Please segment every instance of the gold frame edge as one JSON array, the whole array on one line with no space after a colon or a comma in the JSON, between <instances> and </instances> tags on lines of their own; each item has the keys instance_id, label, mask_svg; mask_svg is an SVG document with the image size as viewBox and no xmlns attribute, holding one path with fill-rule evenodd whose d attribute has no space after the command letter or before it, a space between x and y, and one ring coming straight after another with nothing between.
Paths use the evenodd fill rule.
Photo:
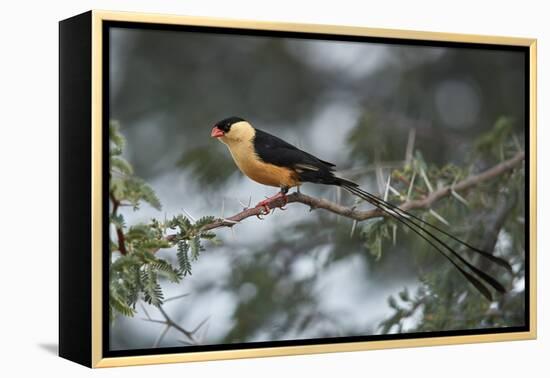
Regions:
<instances>
[{"instance_id":1,"label":"gold frame edge","mask_svg":"<svg viewBox=\"0 0 550 378\"><path fill-rule=\"evenodd\" d=\"M537 338L536 271L537 172L536 129L537 94L536 79L537 40L533 38L496 36L421 31L315 24L305 24L173 15L93 10L92 15L92 153L92 257L91 265L92 275L92 368L111 367L182 362L193 362L214 360L296 355L414 347L524 340L531 340ZM363 36L417 40L505 45L529 47L529 59L530 75L529 79L530 97L529 109L530 129L530 230L530 278L530 330L525 332L518 332L376 341L354 342L300 346L276 347L166 354L103 358L102 353L102 209L102 129L102 21L114 21L221 27L275 31L287 31L342 35Z\"/></svg>"},{"instance_id":2,"label":"gold frame edge","mask_svg":"<svg viewBox=\"0 0 550 378\"><path fill-rule=\"evenodd\" d=\"M529 222L530 226L530 233L529 237L530 245L529 255L530 271L529 281L530 285L529 297L530 309L530 334L535 340L537 336L537 244L537 148L537 41L535 38L529 46L529 70L530 74L529 81L529 122L530 126L529 135L530 142L529 146L530 150L529 169L530 182L529 203L530 218Z\"/></svg>"}]
</instances>

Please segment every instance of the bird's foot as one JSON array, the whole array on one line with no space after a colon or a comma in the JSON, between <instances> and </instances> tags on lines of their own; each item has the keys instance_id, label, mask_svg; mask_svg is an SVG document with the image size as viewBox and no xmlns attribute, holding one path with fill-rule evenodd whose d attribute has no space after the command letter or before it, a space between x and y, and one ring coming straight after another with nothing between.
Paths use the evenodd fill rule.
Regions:
<instances>
[{"instance_id":1,"label":"bird's foot","mask_svg":"<svg viewBox=\"0 0 550 378\"><path fill-rule=\"evenodd\" d=\"M270 200L269 198L258 203L255 207L257 208L261 208L262 210L257 216L258 219L263 220L262 214L263 215L269 215L271 210L269 206Z\"/></svg>"},{"instance_id":2,"label":"bird's foot","mask_svg":"<svg viewBox=\"0 0 550 378\"><path fill-rule=\"evenodd\" d=\"M271 197L266 198L265 200L261 201L255 206L256 208L261 207L263 208L263 214L266 215L270 213L271 209L270 204L271 206L272 202L280 198L282 198L284 202L284 204L278 207L282 210L287 210L283 207L287 204L288 200L286 193L280 192L275 195Z\"/></svg>"}]
</instances>

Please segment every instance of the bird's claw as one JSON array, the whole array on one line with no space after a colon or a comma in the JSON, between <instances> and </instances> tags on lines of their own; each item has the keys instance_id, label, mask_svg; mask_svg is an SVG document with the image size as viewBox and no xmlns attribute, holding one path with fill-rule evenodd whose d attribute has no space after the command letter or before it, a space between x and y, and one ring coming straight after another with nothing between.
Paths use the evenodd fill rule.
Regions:
<instances>
[{"instance_id":1,"label":"bird's claw","mask_svg":"<svg viewBox=\"0 0 550 378\"><path fill-rule=\"evenodd\" d=\"M272 197L268 197L256 205L256 208L260 207L263 211L258 215L267 215L274 211L276 207L272 209L270 206L270 204L280 198L283 198L284 202L283 206L277 207L284 211L287 208L283 207L288 203L288 199L284 193L278 193L278 194ZM260 218L257 214L258 219L262 219L264 218Z\"/></svg>"},{"instance_id":2,"label":"bird's claw","mask_svg":"<svg viewBox=\"0 0 550 378\"><path fill-rule=\"evenodd\" d=\"M265 219L261 216L270 214L271 210L269 206L265 203L259 203L256 207L262 208L260 213L256 215L258 219L262 220Z\"/></svg>"}]
</instances>

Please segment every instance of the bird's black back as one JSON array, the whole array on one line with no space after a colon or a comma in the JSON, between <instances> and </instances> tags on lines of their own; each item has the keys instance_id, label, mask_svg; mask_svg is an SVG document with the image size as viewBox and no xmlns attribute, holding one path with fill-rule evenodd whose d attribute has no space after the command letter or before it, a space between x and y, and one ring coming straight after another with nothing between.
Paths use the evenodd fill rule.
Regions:
<instances>
[{"instance_id":1,"label":"bird's black back","mask_svg":"<svg viewBox=\"0 0 550 378\"><path fill-rule=\"evenodd\" d=\"M335 177L333 173L335 165L329 162L320 159L298 148L275 136L261 130L255 128L256 132L253 144L256 152L260 159L267 163L282 167L285 167L294 170L299 175L301 182L311 182L325 184L335 184Z\"/></svg>"}]
</instances>

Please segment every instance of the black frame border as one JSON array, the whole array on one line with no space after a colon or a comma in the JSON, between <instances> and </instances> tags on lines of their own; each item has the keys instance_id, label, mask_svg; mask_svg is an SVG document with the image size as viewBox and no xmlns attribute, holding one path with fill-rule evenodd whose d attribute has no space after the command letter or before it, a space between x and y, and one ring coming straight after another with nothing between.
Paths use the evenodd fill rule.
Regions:
<instances>
[{"instance_id":1,"label":"black frame border","mask_svg":"<svg viewBox=\"0 0 550 378\"><path fill-rule=\"evenodd\" d=\"M91 123L92 73L92 12L90 11L59 22L59 211L59 308L59 334L59 356L86 366L92 366L92 305L91 301L92 283L92 273L90 268L92 236L92 190L91 159L92 145L90 129Z\"/></svg>"}]
</instances>

